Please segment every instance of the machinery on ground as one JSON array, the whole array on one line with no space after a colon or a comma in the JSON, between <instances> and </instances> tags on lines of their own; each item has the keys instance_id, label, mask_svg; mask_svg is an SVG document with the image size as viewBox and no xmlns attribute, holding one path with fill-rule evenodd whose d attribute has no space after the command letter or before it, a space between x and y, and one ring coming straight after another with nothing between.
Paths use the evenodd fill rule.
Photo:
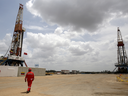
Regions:
<instances>
[{"instance_id":1,"label":"machinery on ground","mask_svg":"<svg viewBox=\"0 0 128 96\"><path fill-rule=\"evenodd\" d=\"M27 63L26 65L25 61L23 57L21 57L22 51L23 37L23 33L24 35L25 30L22 26L23 22L23 5L21 4L20 3L19 8L15 24L15 26L12 39L11 43L11 47L8 49L10 50L8 56L6 57L4 56L0 57L0 65L4 65L15 66L19 66L20 64L22 67L24 62L27 68Z\"/></svg>"},{"instance_id":2,"label":"machinery on ground","mask_svg":"<svg viewBox=\"0 0 128 96\"><path fill-rule=\"evenodd\" d=\"M117 52L117 57L118 63L115 64L116 68L114 70L117 68L118 68L117 72L122 73L127 73L128 71L128 61L126 52L124 44L121 33L120 29L118 27L117 32L117 49L118 47Z\"/></svg>"}]
</instances>

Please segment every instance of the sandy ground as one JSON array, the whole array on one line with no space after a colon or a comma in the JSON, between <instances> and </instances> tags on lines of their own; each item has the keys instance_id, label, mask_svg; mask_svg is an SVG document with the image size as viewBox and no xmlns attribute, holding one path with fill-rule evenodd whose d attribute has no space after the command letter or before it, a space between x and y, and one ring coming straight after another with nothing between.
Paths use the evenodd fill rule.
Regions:
<instances>
[{"instance_id":1,"label":"sandy ground","mask_svg":"<svg viewBox=\"0 0 128 96\"><path fill-rule=\"evenodd\" d=\"M43 76L36 76L32 86L31 92L27 94L26 92L27 88L27 84L28 83L24 82L24 77L0 77L0 96L128 96L128 83L124 82L119 82L116 80L116 76L118 75L112 74L79 74L77 75L61 75Z\"/></svg>"}]
</instances>

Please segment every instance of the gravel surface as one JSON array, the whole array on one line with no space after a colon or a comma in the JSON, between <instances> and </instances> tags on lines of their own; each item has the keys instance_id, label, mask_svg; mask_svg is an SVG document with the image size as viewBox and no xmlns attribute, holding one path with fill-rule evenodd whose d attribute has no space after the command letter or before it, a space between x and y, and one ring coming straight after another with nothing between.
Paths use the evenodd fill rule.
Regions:
<instances>
[{"instance_id":1,"label":"gravel surface","mask_svg":"<svg viewBox=\"0 0 128 96\"><path fill-rule=\"evenodd\" d=\"M75 75L75 74L73 75L61 75L43 76L36 76L34 82L33 80L32 88L30 93L26 93L27 88L27 84L28 83L24 82L24 77L0 77L0 96L128 96L128 83L124 82L118 82L115 77L119 75L111 74L81 74Z\"/></svg>"}]
</instances>

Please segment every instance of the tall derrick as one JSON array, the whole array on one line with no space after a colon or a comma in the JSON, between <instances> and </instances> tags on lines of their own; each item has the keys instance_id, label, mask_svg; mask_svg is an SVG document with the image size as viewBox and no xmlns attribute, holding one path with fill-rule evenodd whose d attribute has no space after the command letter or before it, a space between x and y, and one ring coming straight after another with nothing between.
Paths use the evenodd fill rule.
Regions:
<instances>
[{"instance_id":1,"label":"tall derrick","mask_svg":"<svg viewBox=\"0 0 128 96\"><path fill-rule=\"evenodd\" d=\"M117 33L118 36L117 41L118 45L117 43L118 49L117 53L118 55L118 64L122 65L126 65L127 61L127 56L124 45L121 33L119 27Z\"/></svg>"},{"instance_id":2,"label":"tall derrick","mask_svg":"<svg viewBox=\"0 0 128 96\"><path fill-rule=\"evenodd\" d=\"M114 66L118 67L118 72L127 72L128 70L127 71L128 63L126 51L124 45L124 44L121 33L120 29L118 27L117 32L117 59L118 63Z\"/></svg>"},{"instance_id":3,"label":"tall derrick","mask_svg":"<svg viewBox=\"0 0 128 96\"><path fill-rule=\"evenodd\" d=\"M27 65L23 57L21 57L22 51L23 36L23 35L25 31L25 30L26 29L22 28L23 20L23 6L24 5L20 4L16 20L15 25L15 26L14 30L11 44L10 53L9 52L8 57L0 57L0 65L4 65L15 66L19 66L20 64L22 67L24 62L27 68Z\"/></svg>"},{"instance_id":4,"label":"tall derrick","mask_svg":"<svg viewBox=\"0 0 128 96\"><path fill-rule=\"evenodd\" d=\"M21 56L22 48L23 39L23 35L25 30L23 28L22 30L23 16L23 6L24 5L20 4L19 9L16 20L14 31L11 45L10 55L12 55Z\"/></svg>"}]
</instances>

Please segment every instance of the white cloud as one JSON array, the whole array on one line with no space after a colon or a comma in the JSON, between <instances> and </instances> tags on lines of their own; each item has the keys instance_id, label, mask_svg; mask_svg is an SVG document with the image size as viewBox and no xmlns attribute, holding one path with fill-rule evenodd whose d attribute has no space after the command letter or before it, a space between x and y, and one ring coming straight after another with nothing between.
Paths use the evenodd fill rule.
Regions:
<instances>
[{"instance_id":1,"label":"white cloud","mask_svg":"<svg viewBox=\"0 0 128 96\"><path fill-rule=\"evenodd\" d=\"M54 33L59 34L61 34L63 32L63 28L61 27L59 27L55 29Z\"/></svg>"},{"instance_id":2,"label":"white cloud","mask_svg":"<svg viewBox=\"0 0 128 96\"><path fill-rule=\"evenodd\" d=\"M5 54L9 48L11 44L11 34L7 33L3 39L1 40L0 41L0 52L3 54L1 55L5 55Z\"/></svg>"},{"instance_id":3,"label":"white cloud","mask_svg":"<svg viewBox=\"0 0 128 96\"><path fill-rule=\"evenodd\" d=\"M26 3L26 8L27 6L28 11L32 12L33 15L37 16L41 17L40 16L36 10L31 9L32 5L33 7L33 2L36 0L31 0Z\"/></svg>"},{"instance_id":4,"label":"white cloud","mask_svg":"<svg viewBox=\"0 0 128 96\"><path fill-rule=\"evenodd\" d=\"M87 54L87 53L92 54L91 51L93 51L93 49L90 45L89 43L79 42L74 42L69 46L69 50L73 55L77 56Z\"/></svg>"},{"instance_id":5,"label":"white cloud","mask_svg":"<svg viewBox=\"0 0 128 96\"><path fill-rule=\"evenodd\" d=\"M80 70L92 70L96 71L101 70L113 70L114 68L114 64L116 61L116 44L114 47L113 45L115 42L114 40L110 42L110 41L105 39L104 41L88 41L90 42L82 41L73 41L69 39L71 38L66 38L64 35L67 35L62 33L63 35L55 34L51 33L47 34L37 33L27 32L27 36L24 40L24 45L22 46L26 46L24 50L28 50L28 59L26 56L26 61L28 62L29 66L33 66L38 63L40 66L41 67L45 67L48 69L53 69L58 70L67 69L71 70L75 69ZM113 47L109 48L112 44ZM110 66L111 63L111 68ZM98 66L100 67L95 67ZM104 37L106 37L105 35ZM110 67L107 67L108 66Z\"/></svg>"},{"instance_id":6,"label":"white cloud","mask_svg":"<svg viewBox=\"0 0 128 96\"><path fill-rule=\"evenodd\" d=\"M39 30L43 30L43 28L39 26L24 26L25 28L30 29Z\"/></svg>"}]
</instances>

